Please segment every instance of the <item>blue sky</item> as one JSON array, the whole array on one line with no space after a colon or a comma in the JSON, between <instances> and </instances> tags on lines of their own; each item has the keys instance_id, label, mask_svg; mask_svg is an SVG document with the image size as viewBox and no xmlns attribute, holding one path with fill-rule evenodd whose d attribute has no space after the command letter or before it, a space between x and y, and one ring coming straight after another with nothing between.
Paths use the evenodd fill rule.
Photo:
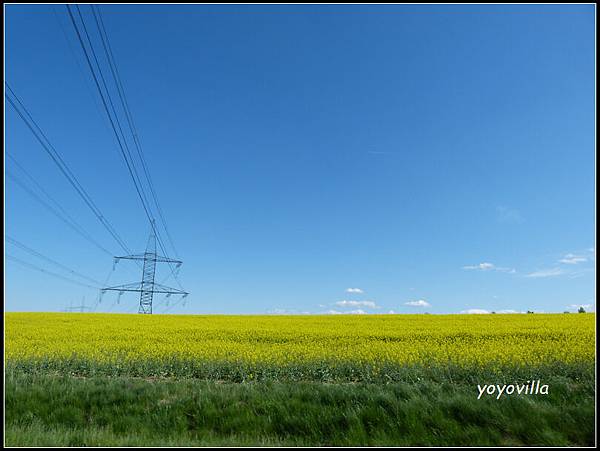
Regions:
<instances>
[{"instance_id":1,"label":"blue sky","mask_svg":"<svg viewBox=\"0 0 600 451\"><path fill-rule=\"evenodd\" d=\"M595 303L595 12L593 6L299 6L102 5L101 10L158 196L182 264L180 282L191 293L186 302L169 310L175 313L427 312L454 313L465 311L561 311ZM10 5L6 7L6 79L129 247L142 252L150 229L109 125L64 6ZM111 275L112 259L82 239L8 178L6 185L6 231L10 237L90 277L115 284L140 280L139 269L122 261ZM101 244L120 256L118 245L93 216L7 103L5 148ZM5 307L12 311L55 311L80 302L95 303L97 292L7 261ZM106 294L97 311L135 311L137 296ZM51 271L61 271L7 243L7 253ZM94 21L86 4L81 9L91 30ZM24 178L10 159L6 168Z\"/></svg>"}]
</instances>

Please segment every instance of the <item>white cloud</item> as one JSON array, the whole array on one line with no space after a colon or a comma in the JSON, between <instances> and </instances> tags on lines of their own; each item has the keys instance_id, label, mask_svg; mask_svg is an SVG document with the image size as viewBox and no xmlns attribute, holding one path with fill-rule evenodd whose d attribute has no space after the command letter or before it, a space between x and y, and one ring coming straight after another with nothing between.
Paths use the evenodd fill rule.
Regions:
<instances>
[{"instance_id":1,"label":"white cloud","mask_svg":"<svg viewBox=\"0 0 600 451\"><path fill-rule=\"evenodd\" d=\"M463 269L468 270L482 270L484 271L494 269L495 265L491 263L484 263L486 262L475 265L463 266Z\"/></svg>"},{"instance_id":2,"label":"white cloud","mask_svg":"<svg viewBox=\"0 0 600 451\"><path fill-rule=\"evenodd\" d=\"M267 311L267 314L272 315L308 315L313 313L306 311L300 311L293 309L274 308L274 309Z\"/></svg>"},{"instance_id":3,"label":"white cloud","mask_svg":"<svg viewBox=\"0 0 600 451\"><path fill-rule=\"evenodd\" d=\"M354 314L366 314L367 312L361 309L357 309L355 310L350 311L347 313Z\"/></svg>"},{"instance_id":4,"label":"white cloud","mask_svg":"<svg viewBox=\"0 0 600 451\"><path fill-rule=\"evenodd\" d=\"M362 289L358 288L347 288L345 291L348 293L353 293L362 294L365 292Z\"/></svg>"},{"instance_id":5,"label":"white cloud","mask_svg":"<svg viewBox=\"0 0 600 451\"><path fill-rule=\"evenodd\" d=\"M581 255L577 255L570 253L566 254L563 258L559 260L560 263L569 264L575 264L582 263L588 261L587 257Z\"/></svg>"},{"instance_id":6,"label":"white cloud","mask_svg":"<svg viewBox=\"0 0 600 451\"><path fill-rule=\"evenodd\" d=\"M343 300L335 303L337 306L342 307L356 307L377 308L381 308L373 301L359 301L347 300Z\"/></svg>"},{"instance_id":7,"label":"white cloud","mask_svg":"<svg viewBox=\"0 0 600 451\"><path fill-rule=\"evenodd\" d=\"M500 267L488 262L484 262L475 265L471 265L463 266L463 270L467 270L494 271L511 273L515 273L516 271L514 268Z\"/></svg>"},{"instance_id":8,"label":"white cloud","mask_svg":"<svg viewBox=\"0 0 600 451\"><path fill-rule=\"evenodd\" d=\"M388 313L389 314L395 314L397 313L393 310L389 310Z\"/></svg>"},{"instance_id":9,"label":"white cloud","mask_svg":"<svg viewBox=\"0 0 600 451\"><path fill-rule=\"evenodd\" d=\"M525 275L525 277L532 278L541 278L554 277L559 276L565 274L564 270L560 268L552 268L550 269L546 269L533 272L529 274Z\"/></svg>"},{"instance_id":10,"label":"white cloud","mask_svg":"<svg viewBox=\"0 0 600 451\"><path fill-rule=\"evenodd\" d=\"M290 312L290 311L286 309L277 308L267 311L267 314L282 315L289 314Z\"/></svg>"},{"instance_id":11,"label":"white cloud","mask_svg":"<svg viewBox=\"0 0 600 451\"><path fill-rule=\"evenodd\" d=\"M486 314L490 313L490 312L484 309L480 309L474 308L475 309L470 309L462 311L459 313L466 314Z\"/></svg>"},{"instance_id":12,"label":"white cloud","mask_svg":"<svg viewBox=\"0 0 600 451\"><path fill-rule=\"evenodd\" d=\"M367 314L367 312L361 309L358 309L344 312L335 310L332 309L324 313L329 314L337 314L335 315L342 314Z\"/></svg>"},{"instance_id":13,"label":"white cloud","mask_svg":"<svg viewBox=\"0 0 600 451\"><path fill-rule=\"evenodd\" d=\"M504 309L496 312L496 313L503 314L511 314L522 313L526 313L526 312L514 310L512 309Z\"/></svg>"},{"instance_id":14,"label":"white cloud","mask_svg":"<svg viewBox=\"0 0 600 451\"><path fill-rule=\"evenodd\" d=\"M405 303L405 305L416 307L429 307L432 305L427 302L428 301L422 300L418 300L414 301L410 301Z\"/></svg>"}]
</instances>

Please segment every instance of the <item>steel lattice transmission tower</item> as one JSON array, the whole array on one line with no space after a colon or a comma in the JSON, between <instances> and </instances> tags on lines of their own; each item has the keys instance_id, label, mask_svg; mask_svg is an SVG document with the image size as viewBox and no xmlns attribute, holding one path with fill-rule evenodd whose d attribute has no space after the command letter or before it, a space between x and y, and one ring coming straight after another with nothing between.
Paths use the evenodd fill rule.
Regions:
<instances>
[{"instance_id":1,"label":"steel lattice transmission tower","mask_svg":"<svg viewBox=\"0 0 600 451\"><path fill-rule=\"evenodd\" d=\"M139 260L143 261L142 277L141 283L132 283L103 288L101 292L112 291L117 291L121 294L125 292L140 292L140 300L138 313L147 314L153 314L152 307L153 297L155 293L171 295L181 295L185 297L189 294L188 292L165 286L155 282L155 272L157 263L161 263L176 264L178 269L181 265L182 261L172 259L156 254L156 237L153 224L152 231L149 237L147 246L144 254L137 254L115 257L115 263L122 259L127 260Z\"/></svg>"}]
</instances>

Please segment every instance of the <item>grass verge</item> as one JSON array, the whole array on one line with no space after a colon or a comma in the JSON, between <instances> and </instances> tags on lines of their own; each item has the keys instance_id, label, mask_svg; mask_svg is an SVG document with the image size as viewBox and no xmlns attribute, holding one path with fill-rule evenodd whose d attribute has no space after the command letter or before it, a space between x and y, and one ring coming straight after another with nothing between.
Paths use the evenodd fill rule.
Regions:
<instances>
[{"instance_id":1,"label":"grass verge","mask_svg":"<svg viewBox=\"0 0 600 451\"><path fill-rule=\"evenodd\" d=\"M302 381L298 382L269 380L239 383L192 379L96 375L77 377L46 373L35 374L14 368L6 373L5 441L7 446L90 446L283 445L456 445L593 445L595 432L594 403L594 379L551 376L542 382L550 386L549 395L514 396L497 399L488 397L477 400L477 385L466 381L414 379L410 382L371 383L367 382L334 383ZM502 381L479 381L485 383Z\"/></svg>"}]
</instances>

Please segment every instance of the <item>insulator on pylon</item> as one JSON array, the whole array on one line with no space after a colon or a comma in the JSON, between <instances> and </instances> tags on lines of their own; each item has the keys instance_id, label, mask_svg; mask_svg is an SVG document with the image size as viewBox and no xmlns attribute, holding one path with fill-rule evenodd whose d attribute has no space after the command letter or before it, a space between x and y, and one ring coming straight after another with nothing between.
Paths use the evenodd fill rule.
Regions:
<instances>
[{"instance_id":1,"label":"insulator on pylon","mask_svg":"<svg viewBox=\"0 0 600 451\"><path fill-rule=\"evenodd\" d=\"M173 260L168 257L158 256L156 252L156 239L154 223L152 220L152 231L149 237L145 252L143 253L124 256L113 256L113 272L116 268L116 266L121 259L136 260L143 260L142 273L142 281L140 282L104 288L102 289L102 293L109 290L118 292L118 296L115 304L120 302L121 295L125 292L140 292L139 313L148 314L152 314L153 298L155 294L162 293L168 294L162 302L166 301L169 306L168 298L173 294L184 294L178 290L163 286L155 282L156 268L156 263L168 263L170 267L172 275L176 275L179 271L182 262L176 260L176 268L173 268ZM170 306L172 307L177 303L174 303ZM108 275L107 280L111 277Z\"/></svg>"}]
</instances>

